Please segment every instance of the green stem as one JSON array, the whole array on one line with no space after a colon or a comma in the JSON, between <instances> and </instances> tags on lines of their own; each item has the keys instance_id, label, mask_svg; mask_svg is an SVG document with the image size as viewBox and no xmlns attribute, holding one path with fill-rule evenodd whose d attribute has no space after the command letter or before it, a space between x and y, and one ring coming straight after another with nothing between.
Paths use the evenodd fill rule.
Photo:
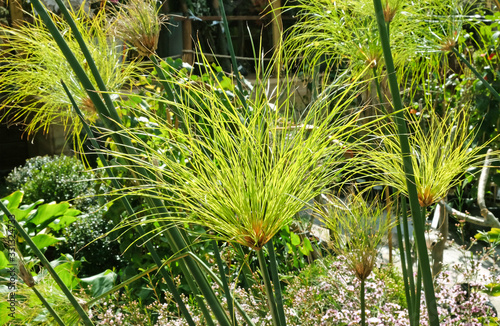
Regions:
<instances>
[{"instance_id":1,"label":"green stem","mask_svg":"<svg viewBox=\"0 0 500 326\"><path fill-rule=\"evenodd\" d=\"M279 318L282 326L286 326L286 319L284 311L282 293L281 289L281 285L278 272L278 268L276 260L275 250L274 249L273 241L272 239L266 244L269 254L270 268L272 280L274 285L274 291L276 299L276 305Z\"/></svg>"},{"instance_id":2,"label":"green stem","mask_svg":"<svg viewBox=\"0 0 500 326\"><path fill-rule=\"evenodd\" d=\"M193 253L191 252L187 252L188 255L192 258L202 267L203 267L210 277L212 277L219 286L223 287L223 283L222 282L215 274L210 267L209 267L198 257ZM255 326L255 325L247 314L243 308L238 302L239 301L234 301L236 307L245 321L247 322L247 325L251 326Z\"/></svg>"},{"instance_id":3,"label":"green stem","mask_svg":"<svg viewBox=\"0 0 500 326\"><path fill-rule=\"evenodd\" d=\"M62 320L57 313L46 300L41 293L37 290L35 286L31 287L31 288L45 307L46 307L49 312L53 317L55 321L58 325L63 326L65 326L65 324Z\"/></svg>"},{"instance_id":4,"label":"green stem","mask_svg":"<svg viewBox=\"0 0 500 326\"><path fill-rule=\"evenodd\" d=\"M178 102L178 95L168 82L167 77L164 72L158 60L157 56L153 55L150 58L153 63L155 67L155 70L158 76L159 81L165 90L166 94L166 99L173 102ZM185 120L183 111L178 109L175 105L168 106L173 112L177 116L181 123L180 124L181 129L187 134L189 133L186 126L184 122Z\"/></svg>"},{"instance_id":5,"label":"green stem","mask_svg":"<svg viewBox=\"0 0 500 326\"><path fill-rule=\"evenodd\" d=\"M405 293L408 310L411 312L412 302L412 298L410 295L410 291L409 278L407 270L406 261L409 260L411 261L411 257L406 257L404 249L403 240L403 235L400 223L400 218L399 213L397 217L398 221L396 225L398 241L400 257L401 261L402 272L403 276ZM415 326L412 323L411 326Z\"/></svg>"},{"instance_id":6,"label":"green stem","mask_svg":"<svg viewBox=\"0 0 500 326\"><path fill-rule=\"evenodd\" d=\"M95 63L89 50L70 13L67 8L66 4L61 0L55 0L64 17L65 17L68 24L73 32L74 37L78 43L83 54L85 58L89 68L99 89L107 107L109 108L113 107L113 103L110 95L107 91L106 86Z\"/></svg>"},{"instance_id":7,"label":"green stem","mask_svg":"<svg viewBox=\"0 0 500 326\"><path fill-rule=\"evenodd\" d=\"M418 264L417 271L416 286L416 290L414 300L414 305L413 310L414 314L413 319L414 325L419 325L420 317L420 301L422 285L422 275L421 271L420 264Z\"/></svg>"},{"instance_id":8,"label":"green stem","mask_svg":"<svg viewBox=\"0 0 500 326\"><path fill-rule=\"evenodd\" d=\"M403 167L406 178L406 182L414 226L417 246L418 257L424 283L424 289L430 326L439 325L439 317L437 309L437 305L427 249L425 242L425 225L423 219L420 215L420 207L411 158L411 153L408 138L408 134L400 92L390 46L389 38L385 24L384 15L381 0L373 0L380 38L382 44L390 88L393 99L398 130L401 148L401 153L403 160Z\"/></svg>"},{"instance_id":9,"label":"green stem","mask_svg":"<svg viewBox=\"0 0 500 326\"><path fill-rule=\"evenodd\" d=\"M422 286L422 272L420 263L419 259L417 266L417 267L416 290L414 300L414 311L415 317L414 319L415 325L418 325L420 320L420 301ZM424 221L425 221L426 213L426 207L421 207L421 216ZM418 243L416 239L415 238L416 244L418 247Z\"/></svg>"},{"instance_id":10,"label":"green stem","mask_svg":"<svg viewBox=\"0 0 500 326\"><path fill-rule=\"evenodd\" d=\"M365 313L366 313L365 309L365 281L363 278L361 281L360 295L361 311L361 325L364 326L365 326L366 322L365 321L366 318Z\"/></svg>"},{"instance_id":11,"label":"green stem","mask_svg":"<svg viewBox=\"0 0 500 326\"><path fill-rule=\"evenodd\" d=\"M237 321L235 317L235 313L233 305L233 299L231 295L226 276L226 264L224 264L221 258L217 241L212 239L212 245L217 264L218 265L220 278L223 284L223 288L228 306L228 310L230 314L232 324L237 326Z\"/></svg>"},{"instance_id":12,"label":"green stem","mask_svg":"<svg viewBox=\"0 0 500 326\"><path fill-rule=\"evenodd\" d=\"M235 243L234 248L241 261L242 269L241 273L243 281L246 287L246 288L251 289L255 284L255 280L254 280L252 271L248 263L248 259L244 252L242 247L239 243Z\"/></svg>"},{"instance_id":13,"label":"green stem","mask_svg":"<svg viewBox=\"0 0 500 326\"><path fill-rule=\"evenodd\" d=\"M409 283L412 302L414 302L415 288L413 270L413 262L411 254L411 248L412 244L411 244L409 235L408 218L406 213L407 211L406 198L401 194L402 207L403 219L403 226L405 241L405 248L407 267L409 279ZM411 316L412 312L413 306L409 306L409 311Z\"/></svg>"},{"instance_id":14,"label":"green stem","mask_svg":"<svg viewBox=\"0 0 500 326\"><path fill-rule=\"evenodd\" d=\"M490 83L485 80L477 70L471 64L456 48L452 48L452 52L463 62L486 87L495 97L499 102L500 100L500 96L496 90L492 87Z\"/></svg>"},{"instance_id":15,"label":"green stem","mask_svg":"<svg viewBox=\"0 0 500 326\"><path fill-rule=\"evenodd\" d=\"M92 326L94 325L86 313L62 280L52 267L47 259L34 243L29 236L15 218L15 217L0 200L0 209L6 214L8 218L15 227L20 235L32 250L60 288L73 306L81 318L83 322L86 326Z\"/></svg>"},{"instance_id":16,"label":"green stem","mask_svg":"<svg viewBox=\"0 0 500 326\"><path fill-rule=\"evenodd\" d=\"M268 302L268 306L271 313L273 324L275 326L280 326L279 316L277 311L276 304L270 279L268 272L264 254L262 249L256 251L258 258L260 268L264 283L267 298Z\"/></svg>"},{"instance_id":17,"label":"green stem","mask_svg":"<svg viewBox=\"0 0 500 326\"><path fill-rule=\"evenodd\" d=\"M379 97L380 107L383 107L383 99L382 92L381 90L379 77L377 71L377 67L373 67L372 70L376 87L377 93L378 99Z\"/></svg>"},{"instance_id":18,"label":"green stem","mask_svg":"<svg viewBox=\"0 0 500 326\"><path fill-rule=\"evenodd\" d=\"M181 267L182 273L187 276L185 278L191 291L192 296L194 297L205 319L205 324L208 326L215 326L211 316L210 312L205 304L204 300L202 295L200 295L200 291L192 277L189 277L189 271L185 263L181 260L179 264L180 269Z\"/></svg>"}]
</instances>

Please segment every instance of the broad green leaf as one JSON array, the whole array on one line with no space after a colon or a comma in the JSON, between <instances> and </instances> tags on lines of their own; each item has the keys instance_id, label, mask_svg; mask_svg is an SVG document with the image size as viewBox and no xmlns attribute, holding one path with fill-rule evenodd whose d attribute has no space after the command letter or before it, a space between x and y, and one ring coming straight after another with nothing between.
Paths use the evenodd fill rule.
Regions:
<instances>
[{"instance_id":1,"label":"broad green leaf","mask_svg":"<svg viewBox=\"0 0 500 326\"><path fill-rule=\"evenodd\" d=\"M57 265L54 269L61 279L66 286L70 289L77 287L80 281L77 275L78 268L82 262L79 261L67 261Z\"/></svg>"},{"instance_id":2,"label":"broad green leaf","mask_svg":"<svg viewBox=\"0 0 500 326\"><path fill-rule=\"evenodd\" d=\"M21 191L16 191L10 195L1 199L3 201L1 202L8 201L7 205L6 205L8 210L11 211L16 208L18 208L22 201L24 193Z\"/></svg>"},{"instance_id":3,"label":"broad green leaf","mask_svg":"<svg viewBox=\"0 0 500 326\"><path fill-rule=\"evenodd\" d=\"M43 203L43 200L40 200L36 202L28 205L23 205L18 208L16 208L10 211L15 215L15 216L18 221L22 221L28 218L29 218L30 214L33 214L37 212L34 212L35 207Z\"/></svg>"},{"instance_id":4,"label":"broad green leaf","mask_svg":"<svg viewBox=\"0 0 500 326\"><path fill-rule=\"evenodd\" d=\"M32 240L39 249L43 249L65 239L63 238L57 238L49 234L39 234L33 237L32 236Z\"/></svg>"},{"instance_id":5,"label":"broad green leaf","mask_svg":"<svg viewBox=\"0 0 500 326\"><path fill-rule=\"evenodd\" d=\"M46 204L39 206L35 215L29 222L34 224L39 225L51 219L54 219L55 217L64 215L69 208L69 203L65 202L60 203L52 203Z\"/></svg>"},{"instance_id":6,"label":"broad green leaf","mask_svg":"<svg viewBox=\"0 0 500 326\"><path fill-rule=\"evenodd\" d=\"M227 77L223 77L220 83L221 88L224 90L232 90L233 82Z\"/></svg>"},{"instance_id":7,"label":"broad green leaf","mask_svg":"<svg viewBox=\"0 0 500 326\"><path fill-rule=\"evenodd\" d=\"M71 209L69 209L63 214L66 216L78 216L81 212L80 210L69 208Z\"/></svg>"},{"instance_id":8,"label":"broad green leaf","mask_svg":"<svg viewBox=\"0 0 500 326\"><path fill-rule=\"evenodd\" d=\"M77 220L77 216L65 215L53 221L53 222L48 225L52 230L57 231L58 231L64 228L72 223Z\"/></svg>"},{"instance_id":9,"label":"broad green leaf","mask_svg":"<svg viewBox=\"0 0 500 326\"><path fill-rule=\"evenodd\" d=\"M312 248L311 244L308 238L305 237L303 243L303 245L299 248L301 252L303 255L307 255L311 252L313 251Z\"/></svg>"},{"instance_id":10,"label":"broad green leaf","mask_svg":"<svg viewBox=\"0 0 500 326\"><path fill-rule=\"evenodd\" d=\"M291 238L291 242L293 246L297 246L300 245L300 237L296 234L292 232L290 234Z\"/></svg>"},{"instance_id":11,"label":"broad green leaf","mask_svg":"<svg viewBox=\"0 0 500 326\"><path fill-rule=\"evenodd\" d=\"M112 288L117 277L116 273L110 270L107 270L91 277L83 278L80 281L85 285L91 285L91 294L93 297L97 297L102 294L108 291Z\"/></svg>"},{"instance_id":12,"label":"broad green leaf","mask_svg":"<svg viewBox=\"0 0 500 326\"><path fill-rule=\"evenodd\" d=\"M312 245L309 239L310 238L305 237L303 241L303 246L310 252L314 251L313 250Z\"/></svg>"}]
</instances>

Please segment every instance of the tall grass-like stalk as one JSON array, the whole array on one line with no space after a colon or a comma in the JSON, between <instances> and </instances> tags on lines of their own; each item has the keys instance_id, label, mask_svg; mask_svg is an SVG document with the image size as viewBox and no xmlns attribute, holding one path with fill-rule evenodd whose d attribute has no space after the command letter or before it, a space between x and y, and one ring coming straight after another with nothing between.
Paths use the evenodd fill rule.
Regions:
<instances>
[{"instance_id":1,"label":"tall grass-like stalk","mask_svg":"<svg viewBox=\"0 0 500 326\"><path fill-rule=\"evenodd\" d=\"M196 326L180 295L174 283L166 269L162 268L164 263L150 242L146 242L146 248L150 253L165 281L170 292L177 303L182 314L189 326ZM82 122L83 128L95 149L100 147L91 129L87 123L81 111L63 81L62 86L65 90L70 101L71 102L76 113ZM109 163L102 153L98 153L99 158L112 182L115 188L119 188L120 186ZM128 214L131 216L135 214L134 210L126 197L122 197L121 200ZM141 238L145 236L145 232L141 226L136 227ZM113 289L114 292L117 289Z\"/></svg>"},{"instance_id":2,"label":"tall grass-like stalk","mask_svg":"<svg viewBox=\"0 0 500 326\"><path fill-rule=\"evenodd\" d=\"M61 9L69 24L85 57L86 61L99 89L102 93L98 94L89 77L61 34L43 6L37 0L32 3L57 43L80 81L87 91L101 118L105 125L113 131L116 127L116 123L119 123L121 119L115 109L113 103L95 63L89 50L70 15L64 5L60 4ZM210 287L206 278L194 261L190 259L185 259L178 262L186 275L191 275L192 279L188 277L188 282L195 280L205 299L212 309L213 313L222 325L229 325L229 322L223 310L220 302L216 299L213 291ZM174 251L179 251L188 246L178 229L174 228L170 228L166 231L169 241L173 247ZM136 151L127 138L114 137L114 139L120 149L127 153L132 153ZM163 210L163 204L157 199L151 199L152 205L162 212ZM203 298L196 294L196 298L202 309L204 308ZM143 170L136 171L139 175L144 174ZM207 317L207 322L212 320ZM56 2L62 2L58 0Z\"/></svg>"},{"instance_id":3,"label":"tall grass-like stalk","mask_svg":"<svg viewBox=\"0 0 500 326\"><path fill-rule=\"evenodd\" d=\"M373 0L375 12L378 25L379 35L382 45L384 54L384 58L387 70L390 88L393 100L393 104L396 111L396 121L400 143L400 155L402 156L405 187L409 196L410 204L415 231L415 236L420 266L424 281L425 294L430 325L439 325L439 319L437 310L437 306L427 250L425 243L425 228L423 218L420 214L419 209L418 195L415 182L413 165L411 159L411 153L407 133L406 123L404 117L403 109L398 82L396 77L389 38L385 23L383 8L380 0Z\"/></svg>"}]
</instances>

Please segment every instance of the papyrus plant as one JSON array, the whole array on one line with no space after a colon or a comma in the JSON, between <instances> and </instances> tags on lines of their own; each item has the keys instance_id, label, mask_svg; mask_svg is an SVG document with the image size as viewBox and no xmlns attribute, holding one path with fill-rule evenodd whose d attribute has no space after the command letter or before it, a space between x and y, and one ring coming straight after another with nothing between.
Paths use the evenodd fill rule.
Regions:
<instances>
[{"instance_id":1,"label":"papyrus plant","mask_svg":"<svg viewBox=\"0 0 500 326\"><path fill-rule=\"evenodd\" d=\"M176 90L176 101L153 99L183 112L183 128L174 128L170 117L163 118L145 104L151 100L143 97L138 105L125 108L140 122L134 129L125 128L110 132L131 140L138 152L133 155L121 152L107 151L110 155L122 158L131 164L127 168L137 172L138 167L149 173L135 174L136 187L130 187L123 193L162 200L166 208L164 215L148 208L148 223L159 222L156 232L164 232L161 223L167 228L171 223L200 225L213 232L216 238L238 243L255 250L260 264L274 325L285 325L277 272L273 255L272 237L283 227L291 223L294 215L304 208L304 204L328 189L348 164L343 155L349 146L347 140L356 129L355 116L346 109L351 101L343 92L336 96L323 97L308 110L308 114L300 121L293 121L288 101L280 98L288 99L292 90L288 80L280 81L275 93L267 92L267 78L260 79L246 100L250 112L243 113L245 106L227 85L228 78L216 78L219 73L205 64L206 74L198 82L189 81L167 70L162 70L172 88ZM264 245L270 253L270 270L276 290L272 289L264 254ZM124 226L140 224L143 220L129 219Z\"/></svg>"},{"instance_id":2,"label":"papyrus plant","mask_svg":"<svg viewBox=\"0 0 500 326\"><path fill-rule=\"evenodd\" d=\"M320 70L325 71L323 85L328 85L328 78L342 69L358 72L370 67L365 76L366 80L374 78L380 103L388 103L390 98L385 78L387 74L382 45L374 13L373 0L358 0L337 1L323 0L313 1L299 0L298 3L286 8L294 13L299 20L289 30L285 45L290 62L298 63L307 76L312 76ZM448 58L442 55L442 49L451 42L457 43L463 42L467 33L465 27L471 19L471 3L454 0L430 0L411 2L396 0L382 1L381 11L388 34L394 62L399 82L407 89L405 96L413 97L417 86L429 79L429 74L434 73L443 80L441 70L448 65Z\"/></svg>"},{"instance_id":3,"label":"papyrus plant","mask_svg":"<svg viewBox=\"0 0 500 326\"><path fill-rule=\"evenodd\" d=\"M71 126L73 134L78 135L81 130L81 125L61 84L61 80L65 82L76 102L89 122L94 122L98 117L97 111L86 90L81 84L66 58L43 23L39 16L33 16L33 23L26 23L13 28L5 26L0 26L0 34L5 43L0 45L3 51L7 51L12 55L0 57L2 68L0 75L0 91L6 95L0 107L0 116L3 121L20 122L26 125L26 132L31 135L39 130L47 131L51 123L62 124L67 127ZM117 38L110 36L110 26L103 11L98 12L94 17L90 18L83 9L70 12L72 18L86 43L105 84L109 90L118 91L140 73L141 69L136 62L123 62L126 54ZM59 28L64 31L64 38L86 72L90 73L89 66L66 20L51 13L51 17Z\"/></svg>"},{"instance_id":4,"label":"papyrus plant","mask_svg":"<svg viewBox=\"0 0 500 326\"><path fill-rule=\"evenodd\" d=\"M159 14L159 10L155 0L130 0L123 4L119 4L114 12L115 15L111 29L113 35L135 49L140 57L147 57L155 53L158 45L158 40L162 24L164 19Z\"/></svg>"},{"instance_id":5,"label":"papyrus plant","mask_svg":"<svg viewBox=\"0 0 500 326\"><path fill-rule=\"evenodd\" d=\"M468 109L454 110L450 109L441 117L431 109L422 112L422 116L414 114L407 114L409 125L409 133L408 138L411 150L411 158L414 168L415 185L417 189L419 204L423 207L429 206L443 199L450 189L461 182L461 177L470 167L480 167L486 154L486 148L491 140L483 144L475 144L475 130L469 126ZM376 183L390 186L408 195L405 184L402 157L398 154L401 148L395 124L387 124L375 133L378 140L376 147L369 147L365 153L368 161L368 169L373 171L377 179Z\"/></svg>"},{"instance_id":6,"label":"papyrus plant","mask_svg":"<svg viewBox=\"0 0 500 326\"><path fill-rule=\"evenodd\" d=\"M395 224L386 208L380 202L378 198L371 199L369 204L363 197L365 195L361 194L349 194L344 199L336 198L332 198L324 208L318 210L320 220L332 231L331 236L331 245L335 253L344 256L346 264L361 282L360 293L361 325L366 325L365 306L365 282L374 269L379 247L382 243L388 231L392 229Z\"/></svg>"}]
</instances>

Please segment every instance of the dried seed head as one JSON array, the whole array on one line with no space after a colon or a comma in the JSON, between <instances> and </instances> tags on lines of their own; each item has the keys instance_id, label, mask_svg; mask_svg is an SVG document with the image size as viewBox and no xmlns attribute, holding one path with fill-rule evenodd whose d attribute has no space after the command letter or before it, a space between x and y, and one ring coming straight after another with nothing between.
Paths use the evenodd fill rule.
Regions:
<instances>
[{"instance_id":1,"label":"dried seed head","mask_svg":"<svg viewBox=\"0 0 500 326\"><path fill-rule=\"evenodd\" d=\"M96 108L94 104L90 98L88 97L87 97L83 99L81 103L81 109L87 114L93 116L97 114Z\"/></svg>"},{"instance_id":2,"label":"dried seed head","mask_svg":"<svg viewBox=\"0 0 500 326\"><path fill-rule=\"evenodd\" d=\"M431 193L431 189L429 186L427 189L426 187L423 191L419 191L418 196L419 203L421 207L427 207L433 204L437 199L433 193Z\"/></svg>"},{"instance_id":3,"label":"dried seed head","mask_svg":"<svg viewBox=\"0 0 500 326\"><path fill-rule=\"evenodd\" d=\"M33 277L26 269L24 265L20 260L18 265L19 269L19 276L24 282L28 287L33 287L35 284L34 278Z\"/></svg>"},{"instance_id":4,"label":"dried seed head","mask_svg":"<svg viewBox=\"0 0 500 326\"><path fill-rule=\"evenodd\" d=\"M367 249L367 250L361 253L358 258L361 258L355 263L354 270L355 268L355 273L359 280L366 280L373 270L375 263L376 256L377 252L378 251L374 250Z\"/></svg>"},{"instance_id":5,"label":"dried seed head","mask_svg":"<svg viewBox=\"0 0 500 326\"><path fill-rule=\"evenodd\" d=\"M397 11L397 7L391 7L389 3L387 0L385 8L383 9L384 17L385 22L388 23L392 22Z\"/></svg>"},{"instance_id":6,"label":"dried seed head","mask_svg":"<svg viewBox=\"0 0 500 326\"><path fill-rule=\"evenodd\" d=\"M455 38L451 37L446 37L441 44L440 50L444 52L452 51L452 50L456 45L457 42L456 42Z\"/></svg>"},{"instance_id":7,"label":"dried seed head","mask_svg":"<svg viewBox=\"0 0 500 326\"><path fill-rule=\"evenodd\" d=\"M148 57L156 51L158 44L159 34L151 35L147 35L145 34L132 41L133 45L136 49L140 57Z\"/></svg>"}]
</instances>

